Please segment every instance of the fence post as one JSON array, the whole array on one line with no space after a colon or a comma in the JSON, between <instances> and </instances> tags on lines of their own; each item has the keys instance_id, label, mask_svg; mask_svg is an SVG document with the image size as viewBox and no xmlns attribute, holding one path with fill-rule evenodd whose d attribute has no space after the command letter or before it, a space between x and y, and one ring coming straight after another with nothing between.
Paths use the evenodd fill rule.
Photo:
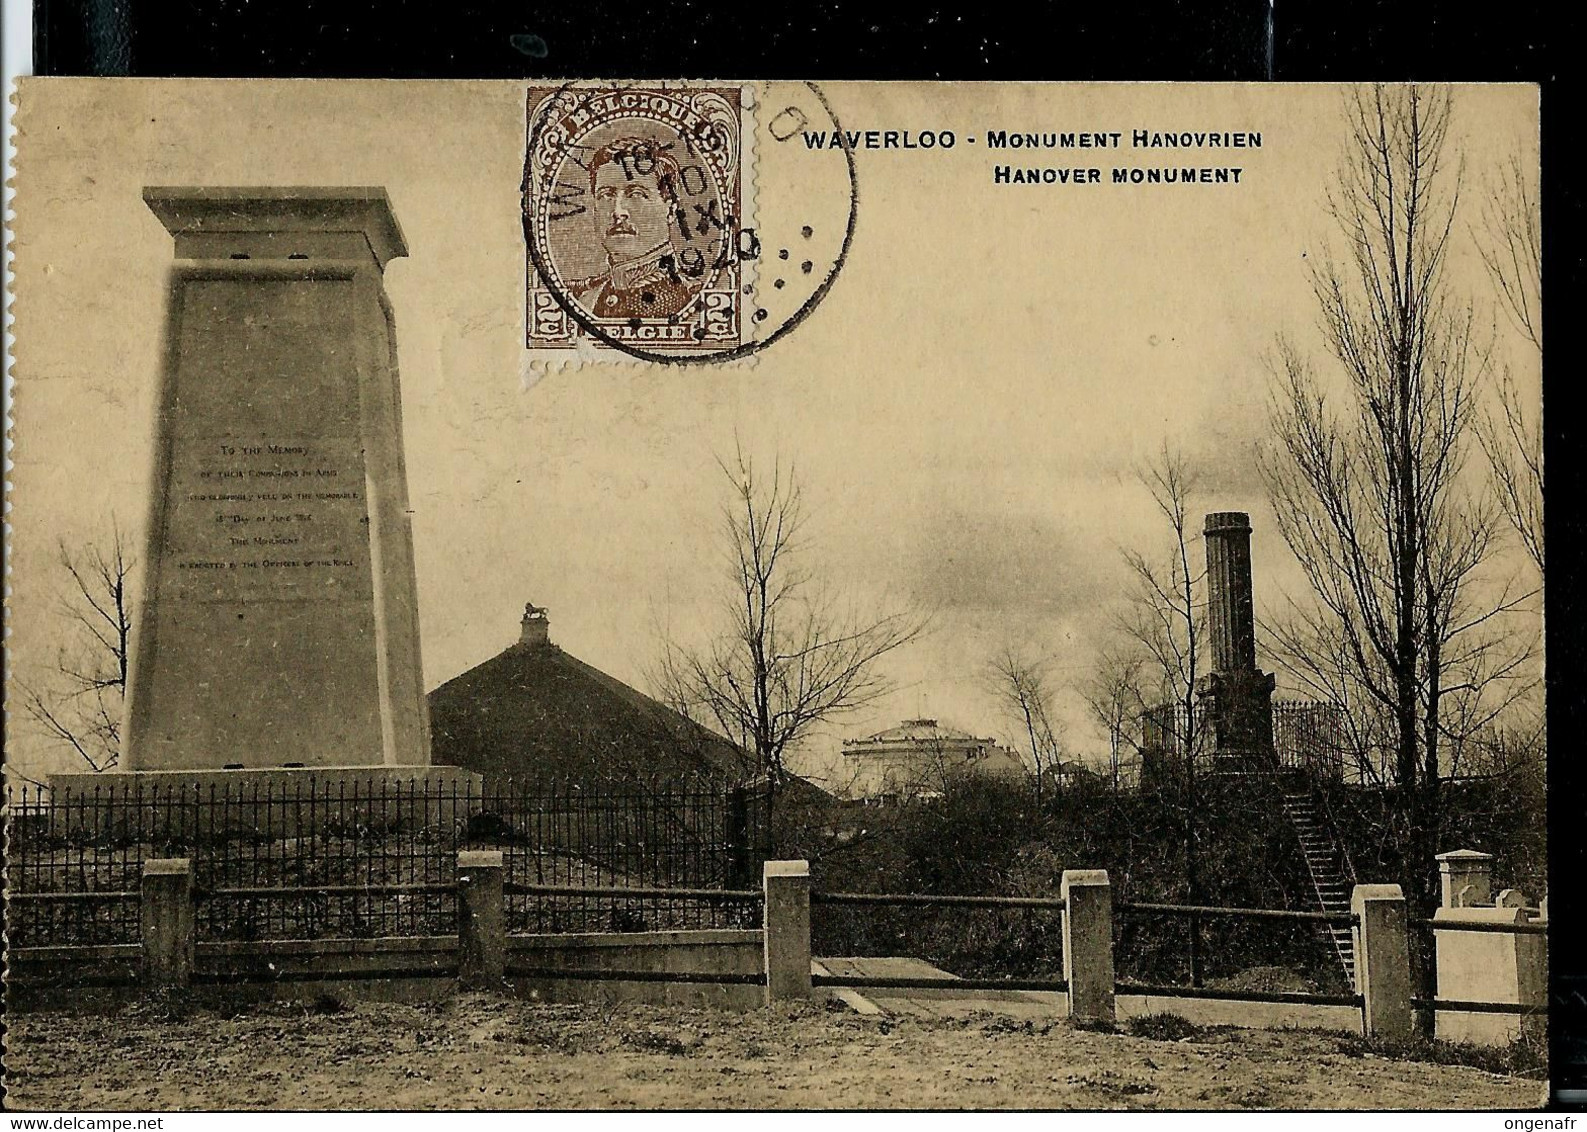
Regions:
<instances>
[{"instance_id":1,"label":"fence post","mask_svg":"<svg viewBox=\"0 0 1587 1132\"><path fill-rule=\"evenodd\" d=\"M1412 990L1409 952L1407 906L1400 886L1395 884L1357 884L1352 891L1351 910L1360 922L1354 927L1355 963L1358 990L1363 999L1363 1032L1365 1036L1395 1039L1409 1038L1413 1033Z\"/></svg>"},{"instance_id":2,"label":"fence post","mask_svg":"<svg viewBox=\"0 0 1587 1132\"><path fill-rule=\"evenodd\" d=\"M191 860L185 857L144 860L141 881L141 930L145 981L152 987L182 987L190 984L193 971L195 923Z\"/></svg>"},{"instance_id":3,"label":"fence post","mask_svg":"<svg viewBox=\"0 0 1587 1132\"><path fill-rule=\"evenodd\" d=\"M1068 990L1069 1015L1071 1019L1110 1023L1115 1021L1115 976L1112 940L1112 902L1110 882L1106 870L1065 870L1062 875L1060 893L1065 904L1063 918L1063 961Z\"/></svg>"},{"instance_id":4,"label":"fence post","mask_svg":"<svg viewBox=\"0 0 1587 1132\"><path fill-rule=\"evenodd\" d=\"M506 944L504 904L503 853L499 851L462 850L457 853L457 886L459 950L459 978L463 985L476 989L498 986L504 977Z\"/></svg>"},{"instance_id":5,"label":"fence post","mask_svg":"<svg viewBox=\"0 0 1587 1132\"><path fill-rule=\"evenodd\" d=\"M766 861L763 866L763 938L767 1004L783 1000L811 998L810 879L808 860Z\"/></svg>"}]
</instances>

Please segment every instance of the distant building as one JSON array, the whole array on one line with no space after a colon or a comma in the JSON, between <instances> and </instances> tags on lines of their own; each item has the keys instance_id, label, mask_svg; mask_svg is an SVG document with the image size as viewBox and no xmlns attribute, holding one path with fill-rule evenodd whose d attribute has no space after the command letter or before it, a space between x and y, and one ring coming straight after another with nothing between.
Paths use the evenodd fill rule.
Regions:
<instances>
[{"instance_id":1,"label":"distant building","mask_svg":"<svg viewBox=\"0 0 1587 1132\"><path fill-rule=\"evenodd\" d=\"M849 740L843 742L843 768L839 792L866 800L891 800L926 797L940 793L948 781L959 775L972 774L1020 778L1028 773L1019 756L990 739L941 725L936 719L912 719L866 738Z\"/></svg>"},{"instance_id":2,"label":"distant building","mask_svg":"<svg viewBox=\"0 0 1587 1132\"><path fill-rule=\"evenodd\" d=\"M488 786L509 779L579 781L668 778L701 773L733 779L745 777L749 761L736 745L619 680L575 658L550 641L548 610L529 604L520 623L519 640L500 653L435 689L429 696L433 761L482 773Z\"/></svg>"}]
</instances>

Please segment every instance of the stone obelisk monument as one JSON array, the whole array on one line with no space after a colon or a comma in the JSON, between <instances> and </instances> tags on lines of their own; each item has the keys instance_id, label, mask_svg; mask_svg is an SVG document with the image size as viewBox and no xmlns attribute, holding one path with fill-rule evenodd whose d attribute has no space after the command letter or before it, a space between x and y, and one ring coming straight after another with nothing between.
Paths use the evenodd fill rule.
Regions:
<instances>
[{"instance_id":1,"label":"stone obelisk monument","mask_svg":"<svg viewBox=\"0 0 1587 1132\"><path fill-rule=\"evenodd\" d=\"M1215 770L1235 772L1270 768L1275 765L1271 705L1275 678L1259 669L1256 662L1249 514L1236 512L1208 513L1204 528L1207 567L1208 623L1212 671L1197 682L1205 720L1210 722Z\"/></svg>"},{"instance_id":2,"label":"stone obelisk monument","mask_svg":"<svg viewBox=\"0 0 1587 1132\"><path fill-rule=\"evenodd\" d=\"M385 191L377 188L150 188L143 199L174 238L142 603L138 607L119 772L166 785L287 781L303 775L363 781L470 778L454 768L432 768L420 656L415 570L404 463L395 328L383 281L386 265L408 251Z\"/></svg>"}]
</instances>

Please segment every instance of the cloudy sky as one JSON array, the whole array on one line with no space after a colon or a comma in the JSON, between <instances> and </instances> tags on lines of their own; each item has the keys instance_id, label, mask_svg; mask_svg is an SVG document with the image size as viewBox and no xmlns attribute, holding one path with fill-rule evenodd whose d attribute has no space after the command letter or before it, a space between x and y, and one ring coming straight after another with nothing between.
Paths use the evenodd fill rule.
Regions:
<instances>
[{"instance_id":1,"label":"cloudy sky","mask_svg":"<svg viewBox=\"0 0 1587 1132\"><path fill-rule=\"evenodd\" d=\"M829 86L825 92L849 128L988 130L1259 130L1261 149L1188 154L1194 164L1242 166L1240 186L994 186L993 164L1071 164L1074 154L996 155L966 143L949 152L859 151L856 240L831 292L804 324L744 367L584 365L523 381L522 86L515 84L41 82L25 85L19 113L12 660L20 677L38 680L59 647L54 546L102 540L113 516L142 539L169 236L139 198L144 184L385 185L411 250L386 271L397 324L426 680L431 688L508 646L526 600L551 608L553 640L584 660L643 687L660 619L687 631L709 622L720 561L714 526L723 486L714 458L738 439L760 460L793 461L812 512L810 565L858 600L934 609L932 632L887 662L896 692L813 743L805 765L822 767L837 742L922 713L983 734L1007 731L981 674L1003 644L1025 644L1077 683L1118 612L1122 547L1149 547L1162 534L1131 471L1168 440L1200 463L1205 490L1195 509L1253 513L1259 613L1300 583L1274 530L1251 455L1264 430L1268 377L1262 357L1280 330L1320 355L1307 270L1332 234L1321 201L1344 140L1340 90L1324 86ZM1459 89L1455 118L1469 186L1481 186L1512 151L1536 144L1536 91L1523 86ZM1451 282L1483 298L1484 276L1462 225L1451 265ZM1099 166L1183 163L1188 155L1124 151L1079 159ZM19 731L13 752L31 773L66 765ZM759 208L797 208L798 178L761 186ZM1535 393L1536 365L1504 335L1500 351ZM1064 708L1081 753L1093 740L1077 703Z\"/></svg>"}]
</instances>

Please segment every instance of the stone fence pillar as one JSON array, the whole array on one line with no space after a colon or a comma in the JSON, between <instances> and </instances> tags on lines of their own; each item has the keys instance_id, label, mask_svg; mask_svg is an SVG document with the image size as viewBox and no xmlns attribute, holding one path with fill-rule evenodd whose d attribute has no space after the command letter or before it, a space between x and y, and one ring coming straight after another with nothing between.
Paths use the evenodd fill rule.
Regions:
<instances>
[{"instance_id":1,"label":"stone fence pillar","mask_svg":"<svg viewBox=\"0 0 1587 1132\"><path fill-rule=\"evenodd\" d=\"M1407 906L1401 887L1393 884L1357 884L1352 891L1351 910L1360 922L1353 928L1357 987L1363 998L1363 1032L1365 1036L1398 1039L1409 1038L1413 1032Z\"/></svg>"},{"instance_id":2,"label":"stone fence pillar","mask_svg":"<svg viewBox=\"0 0 1587 1132\"><path fill-rule=\"evenodd\" d=\"M458 852L457 865L459 956L459 979L464 986L477 989L499 986L504 976L506 947L503 871L503 854L499 851L465 851Z\"/></svg>"},{"instance_id":3,"label":"stone fence pillar","mask_svg":"<svg viewBox=\"0 0 1587 1132\"><path fill-rule=\"evenodd\" d=\"M1491 894L1493 855L1472 850L1456 850L1437 855L1441 879L1441 907L1456 908L1493 904Z\"/></svg>"},{"instance_id":4,"label":"stone fence pillar","mask_svg":"<svg viewBox=\"0 0 1587 1132\"><path fill-rule=\"evenodd\" d=\"M1106 870L1066 870L1062 875L1060 893L1065 903L1062 940L1064 972L1068 987L1068 1006L1071 1019L1108 1023L1115 1022L1115 977L1112 934L1112 899L1110 882Z\"/></svg>"},{"instance_id":5,"label":"stone fence pillar","mask_svg":"<svg viewBox=\"0 0 1587 1132\"><path fill-rule=\"evenodd\" d=\"M162 988L187 986L191 982L194 958L195 920L191 860L184 858L144 860L141 882L141 928L145 982L149 985Z\"/></svg>"},{"instance_id":6,"label":"stone fence pillar","mask_svg":"<svg viewBox=\"0 0 1587 1132\"><path fill-rule=\"evenodd\" d=\"M763 930L767 1004L790 999L808 999L814 996L811 980L810 897L809 863L804 860L766 861L763 866L764 915Z\"/></svg>"}]
</instances>

